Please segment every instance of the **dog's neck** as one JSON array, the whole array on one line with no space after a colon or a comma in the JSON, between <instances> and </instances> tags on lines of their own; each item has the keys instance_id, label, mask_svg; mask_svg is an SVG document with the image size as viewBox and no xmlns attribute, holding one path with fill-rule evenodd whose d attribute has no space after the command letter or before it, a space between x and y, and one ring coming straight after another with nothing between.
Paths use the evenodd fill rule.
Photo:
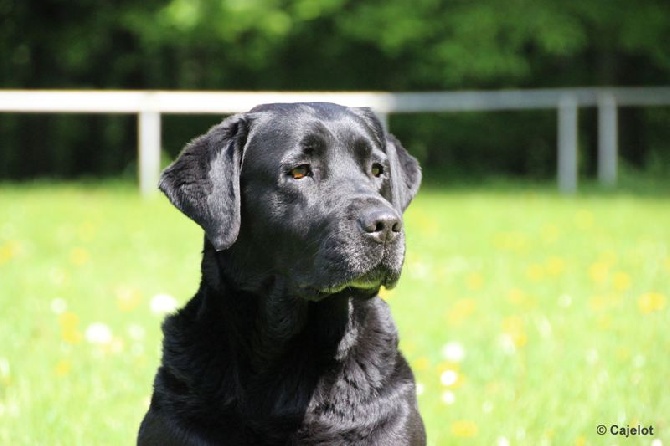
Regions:
<instances>
[{"instance_id":1,"label":"dog's neck","mask_svg":"<svg viewBox=\"0 0 670 446\"><path fill-rule=\"evenodd\" d=\"M342 360L357 341L359 314L361 310L353 297L344 294L331 296L318 302L311 302L298 298L284 297L280 280L278 282L276 292L258 299L258 315L252 336L253 342L251 346L254 352L255 368L262 369L279 360L296 344L311 350L309 353L314 361L328 362ZM299 338L303 339L296 343Z\"/></svg>"},{"instance_id":2,"label":"dog's neck","mask_svg":"<svg viewBox=\"0 0 670 446\"><path fill-rule=\"evenodd\" d=\"M358 339L360 325L370 306L369 300L349 290L334 294L316 302L293 296L286 292L287 285L281 277L269 276L259 283L259 290L240 288L234 277L240 271L229 271L225 253L216 252L206 240L202 265L204 269L216 266L217 271L203 271L203 278L208 280L200 286L207 288L215 299L220 299L221 311L226 323L235 327L230 333L235 333L237 348L245 352L252 368L259 371L271 369L274 363L285 360L293 345L310 346L313 350L309 353L316 362L342 361L351 351ZM250 314L254 315L255 325L248 324ZM243 326L239 321L247 321Z\"/></svg>"}]
</instances>

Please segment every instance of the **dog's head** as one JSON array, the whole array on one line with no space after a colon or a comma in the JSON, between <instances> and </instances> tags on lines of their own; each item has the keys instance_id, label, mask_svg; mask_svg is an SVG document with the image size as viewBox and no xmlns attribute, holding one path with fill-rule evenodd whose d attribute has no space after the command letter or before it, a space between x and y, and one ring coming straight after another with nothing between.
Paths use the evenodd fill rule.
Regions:
<instances>
[{"instance_id":1,"label":"dog's head","mask_svg":"<svg viewBox=\"0 0 670 446\"><path fill-rule=\"evenodd\" d=\"M230 117L187 145L176 161L162 173L160 188L174 205L203 228L208 240L223 258L230 275L243 288L257 288L270 278L281 278L291 294L310 299L318 299L348 288L377 292L380 286L393 287L399 278L404 256L404 237L402 214L416 193L422 178L418 164L392 135L385 132L377 118L369 109L344 107L325 103L299 103L295 104L269 104L256 107L250 112Z\"/></svg>"}]
</instances>

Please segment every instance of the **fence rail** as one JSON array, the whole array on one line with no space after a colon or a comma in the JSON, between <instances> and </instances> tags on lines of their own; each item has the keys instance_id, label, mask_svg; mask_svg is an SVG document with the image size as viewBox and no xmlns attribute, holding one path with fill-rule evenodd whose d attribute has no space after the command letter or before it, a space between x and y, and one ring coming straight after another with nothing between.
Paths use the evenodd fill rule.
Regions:
<instances>
[{"instance_id":1,"label":"fence rail","mask_svg":"<svg viewBox=\"0 0 670 446\"><path fill-rule=\"evenodd\" d=\"M334 102L349 106L364 106L372 108L386 123L386 115L392 113L489 111L535 109L556 109L558 122L557 151L557 181L561 192L574 192L577 187L577 127L578 107L598 107L598 178L605 185L615 185L617 173L617 106L670 106L670 87L638 87L634 88L583 88L526 90L399 93L376 92L224 92L112 91L40 91L0 90L0 112L39 113L137 113L139 130L138 145L140 191L146 196L155 192L159 171L160 139L160 113L194 114L225 114L247 111L257 104L275 102Z\"/></svg>"}]
</instances>

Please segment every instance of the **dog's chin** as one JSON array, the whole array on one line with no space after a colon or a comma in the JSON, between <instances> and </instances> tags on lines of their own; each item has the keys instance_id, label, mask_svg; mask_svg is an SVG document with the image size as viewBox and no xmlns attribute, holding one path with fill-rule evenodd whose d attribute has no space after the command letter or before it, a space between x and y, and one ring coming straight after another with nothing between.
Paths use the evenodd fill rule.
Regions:
<instances>
[{"instance_id":1,"label":"dog's chin","mask_svg":"<svg viewBox=\"0 0 670 446\"><path fill-rule=\"evenodd\" d=\"M307 300L314 301L319 301L330 296L338 294L346 295L351 297L370 298L376 296L382 286L387 289L393 289L399 280L399 274L384 268L378 268L368 272L339 280L332 280L325 284L318 286L312 286L303 288L306 292L304 295Z\"/></svg>"}]
</instances>

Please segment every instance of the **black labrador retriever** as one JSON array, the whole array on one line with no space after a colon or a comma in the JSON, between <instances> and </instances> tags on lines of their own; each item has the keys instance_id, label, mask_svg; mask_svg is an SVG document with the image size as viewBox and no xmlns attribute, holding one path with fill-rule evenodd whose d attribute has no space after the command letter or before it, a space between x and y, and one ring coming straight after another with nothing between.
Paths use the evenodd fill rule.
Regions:
<instances>
[{"instance_id":1,"label":"black labrador retriever","mask_svg":"<svg viewBox=\"0 0 670 446\"><path fill-rule=\"evenodd\" d=\"M400 277L405 248L401 215L417 191L422 176L418 164L392 135L386 133L370 109L349 108L329 103L267 104L228 118L187 145L176 161L163 172L159 186L173 204L205 230L200 289L184 308L165 319L162 364L156 374L152 402L139 430L138 445L425 445L425 431L417 408L415 382L410 367L398 350L398 334L386 303L376 296L381 286L392 288Z\"/></svg>"}]
</instances>

